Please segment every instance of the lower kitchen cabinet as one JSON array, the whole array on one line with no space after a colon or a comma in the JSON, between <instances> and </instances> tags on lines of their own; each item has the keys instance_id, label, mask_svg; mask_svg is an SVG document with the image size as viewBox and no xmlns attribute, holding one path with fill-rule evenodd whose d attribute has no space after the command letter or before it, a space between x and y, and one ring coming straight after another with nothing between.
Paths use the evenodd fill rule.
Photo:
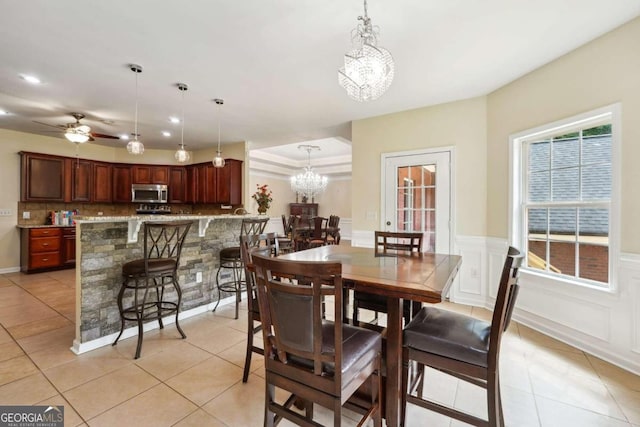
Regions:
<instances>
[{"instance_id":1,"label":"lower kitchen cabinet","mask_svg":"<svg viewBox=\"0 0 640 427\"><path fill-rule=\"evenodd\" d=\"M71 268L75 267L75 227L43 227L41 228L25 228L21 230L21 271L29 273L65 268Z\"/></svg>"}]
</instances>

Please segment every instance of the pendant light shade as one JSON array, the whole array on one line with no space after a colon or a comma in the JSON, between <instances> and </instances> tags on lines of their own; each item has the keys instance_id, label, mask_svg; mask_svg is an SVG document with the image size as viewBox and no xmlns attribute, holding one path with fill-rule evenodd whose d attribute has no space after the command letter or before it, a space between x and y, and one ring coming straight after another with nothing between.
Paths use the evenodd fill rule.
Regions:
<instances>
[{"instance_id":1,"label":"pendant light shade","mask_svg":"<svg viewBox=\"0 0 640 427\"><path fill-rule=\"evenodd\" d=\"M224 100L220 99L214 99L214 101L218 106L218 146L216 154L212 162L214 167L221 168L225 166L225 161L222 156L221 147L221 138L220 123L221 107L224 103Z\"/></svg>"},{"instance_id":2,"label":"pendant light shade","mask_svg":"<svg viewBox=\"0 0 640 427\"><path fill-rule=\"evenodd\" d=\"M190 157L189 153L185 150L184 145L184 125L185 121L184 106L184 95L188 88L186 84L182 83L178 83L177 86L180 91L181 91L182 95L182 116L181 139L181 143L178 149L175 154L175 159L180 163L184 163L189 161Z\"/></svg>"},{"instance_id":3,"label":"pendant light shade","mask_svg":"<svg viewBox=\"0 0 640 427\"><path fill-rule=\"evenodd\" d=\"M393 81L395 69L393 58L390 52L377 44L377 37L379 33L378 27L372 25L367 9L367 0L364 0L364 16L359 16L357 20L362 21L352 32L352 42L355 48L344 55L344 66L338 70L338 82L346 91L349 97L360 102L372 101L380 97L389 87Z\"/></svg>"},{"instance_id":4,"label":"pendant light shade","mask_svg":"<svg viewBox=\"0 0 640 427\"><path fill-rule=\"evenodd\" d=\"M130 68L135 74L136 89L135 92L135 130L133 135L134 139L128 142L127 147L127 151L131 154L137 155L141 155L144 151L144 146L142 142L138 140L139 135L138 132L138 74L142 72L142 66L134 64L130 64Z\"/></svg>"}]
</instances>

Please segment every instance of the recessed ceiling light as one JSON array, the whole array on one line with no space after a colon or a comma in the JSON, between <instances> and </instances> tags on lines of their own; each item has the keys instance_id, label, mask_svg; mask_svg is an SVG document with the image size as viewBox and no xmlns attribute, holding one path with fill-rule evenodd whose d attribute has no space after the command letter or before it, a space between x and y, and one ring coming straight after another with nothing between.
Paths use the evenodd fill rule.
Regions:
<instances>
[{"instance_id":1,"label":"recessed ceiling light","mask_svg":"<svg viewBox=\"0 0 640 427\"><path fill-rule=\"evenodd\" d=\"M38 77L31 75L26 75L24 74L19 76L26 81L33 84L40 84L41 82L41 81Z\"/></svg>"},{"instance_id":2,"label":"recessed ceiling light","mask_svg":"<svg viewBox=\"0 0 640 427\"><path fill-rule=\"evenodd\" d=\"M1 110L0 108L0 116L5 115L9 115L9 112L4 110Z\"/></svg>"},{"instance_id":3,"label":"recessed ceiling light","mask_svg":"<svg viewBox=\"0 0 640 427\"><path fill-rule=\"evenodd\" d=\"M169 121L174 124L178 124L180 123L180 119L176 117L169 117Z\"/></svg>"},{"instance_id":4,"label":"recessed ceiling light","mask_svg":"<svg viewBox=\"0 0 640 427\"><path fill-rule=\"evenodd\" d=\"M120 135L120 139L125 140L129 140L129 135L125 134L121 134L123 135Z\"/></svg>"},{"instance_id":5,"label":"recessed ceiling light","mask_svg":"<svg viewBox=\"0 0 640 427\"><path fill-rule=\"evenodd\" d=\"M170 137L171 135L171 133L167 131L162 131L162 135L165 137Z\"/></svg>"}]
</instances>

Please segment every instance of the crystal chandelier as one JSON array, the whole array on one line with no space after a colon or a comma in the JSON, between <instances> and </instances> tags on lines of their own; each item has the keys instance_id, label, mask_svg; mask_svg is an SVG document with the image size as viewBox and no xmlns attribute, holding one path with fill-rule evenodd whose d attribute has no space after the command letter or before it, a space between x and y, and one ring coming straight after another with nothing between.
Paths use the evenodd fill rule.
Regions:
<instances>
[{"instance_id":1,"label":"crystal chandelier","mask_svg":"<svg viewBox=\"0 0 640 427\"><path fill-rule=\"evenodd\" d=\"M364 0L364 17L359 15L358 20L363 22L352 31L352 43L357 47L344 55L344 66L338 70L338 83L346 90L349 97L360 102L375 100L387 90L393 81L394 73L394 63L391 54L385 49L377 45L377 37L379 33L379 28L372 25L367 13L367 1Z\"/></svg>"},{"instance_id":2,"label":"crystal chandelier","mask_svg":"<svg viewBox=\"0 0 640 427\"><path fill-rule=\"evenodd\" d=\"M294 192L302 194L308 198L312 198L316 195L321 193L326 189L328 182L328 178L320 175L314 172L311 166L310 153L314 150L320 150L320 146L308 145L299 145L298 148L306 150L308 154L308 166L305 167L304 173L298 174L297 176L291 177L291 188Z\"/></svg>"},{"instance_id":3,"label":"crystal chandelier","mask_svg":"<svg viewBox=\"0 0 640 427\"><path fill-rule=\"evenodd\" d=\"M212 161L214 167L221 168L225 166L225 159L222 157L221 146L220 147L221 142L220 121L221 107L224 103L224 100L215 98L214 101L218 106L218 146L216 154Z\"/></svg>"},{"instance_id":4,"label":"crystal chandelier","mask_svg":"<svg viewBox=\"0 0 640 427\"><path fill-rule=\"evenodd\" d=\"M144 152L144 146L142 142L138 141L138 82L138 74L142 72L142 67L135 64L131 64L130 69L135 73L136 79L136 89L135 93L136 97L135 106L135 123L134 140L128 142L127 146L127 150L130 154L139 155Z\"/></svg>"},{"instance_id":5,"label":"crystal chandelier","mask_svg":"<svg viewBox=\"0 0 640 427\"><path fill-rule=\"evenodd\" d=\"M188 90L188 86L182 82L177 84L178 89L182 92L182 118L181 123L182 121L181 136L181 143L178 149L175 154L175 158L179 163L183 163L187 162L190 158L189 153L185 150L184 145L184 116L185 118L184 109L184 93Z\"/></svg>"}]
</instances>

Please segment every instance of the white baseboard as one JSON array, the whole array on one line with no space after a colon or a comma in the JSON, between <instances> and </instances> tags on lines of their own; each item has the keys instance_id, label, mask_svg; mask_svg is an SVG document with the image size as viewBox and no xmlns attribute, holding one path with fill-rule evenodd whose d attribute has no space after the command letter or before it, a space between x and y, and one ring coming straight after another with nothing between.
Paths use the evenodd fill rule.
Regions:
<instances>
[{"instance_id":1,"label":"white baseboard","mask_svg":"<svg viewBox=\"0 0 640 427\"><path fill-rule=\"evenodd\" d=\"M0 269L0 274L6 274L11 273L20 272L20 268L19 266L17 267L11 267Z\"/></svg>"},{"instance_id":2,"label":"white baseboard","mask_svg":"<svg viewBox=\"0 0 640 427\"><path fill-rule=\"evenodd\" d=\"M73 340L73 344L70 350L77 355L105 346L112 345L119 333L114 333L84 343L80 343L77 338ZM216 301L208 304L199 306L189 310L180 312L178 316L179 320L185 319L211 311L216 306ZM136 325L125 329L120 338L122 340L135 336L139 333ZM152 321L143 325L143 331L145 332L159 328L158 322ZM220 300L219 308L228 304L234 304L236 297L230 296ZM163 318L163 324L168 325L175 323L175 315L171 315Z\"/></svg>"}]
</instances>

